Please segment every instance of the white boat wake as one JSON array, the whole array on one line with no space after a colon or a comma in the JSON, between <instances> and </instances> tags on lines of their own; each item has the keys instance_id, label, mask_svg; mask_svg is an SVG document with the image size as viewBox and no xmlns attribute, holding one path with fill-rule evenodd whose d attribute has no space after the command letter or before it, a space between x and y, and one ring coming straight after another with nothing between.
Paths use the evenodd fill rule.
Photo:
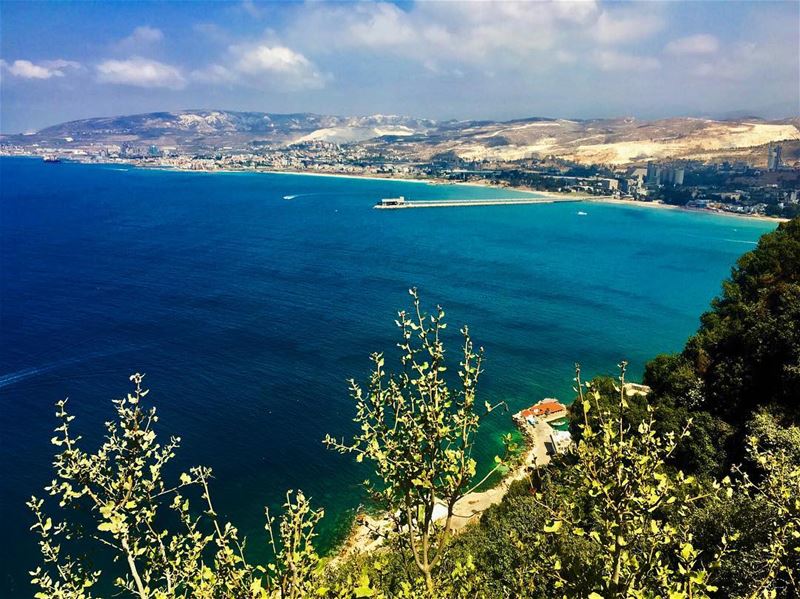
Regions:
<instances>
[{"instance_id":1,"label":"white boat wake","mask_svg":"<svg viewBox=\"0 0 800 599\"><path fill-rule=\"evenodd\" d=\"M13 385L53 371L58 370L66 366L83 363L96 358L104 357L132 350L121 350L123 351L99 352L91 353L81 356L55 361L42 366L25 368L14 372L4 374L0 374L0 390ZM82 378L78 374L75 378Z\"/></svg>"}]
</instances>

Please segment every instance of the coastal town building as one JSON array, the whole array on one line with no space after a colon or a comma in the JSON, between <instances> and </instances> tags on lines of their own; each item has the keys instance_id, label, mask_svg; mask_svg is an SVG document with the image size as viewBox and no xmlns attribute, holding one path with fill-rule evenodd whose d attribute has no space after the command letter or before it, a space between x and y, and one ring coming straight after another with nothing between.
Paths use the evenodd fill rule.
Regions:
<instances>
[{"instance_id":1,"label":"coastal town building","mask_svg":"<svg viewBox=\"0 0 800 599\"><path fill-rule=\"evenodd\" d=\"M547 451L552 455L562 454L568 450L572 443L572 437L569 431L553 429L549 436L549 440L545 443Z\"/></svg>"},{"instance_id":2,"label":"coastal town building","mask_svg":"<svg viewBox=\"0 0 800 599\"><path fill-rule=\"evenodd\" d=\"M517 413L513 418L516 420L527 422L533 425L540 419L547 421L556 420L565 417L567 413L567 409L565 405L553 398L545 398L545 399Z\"/></svg>"}]
</instances>

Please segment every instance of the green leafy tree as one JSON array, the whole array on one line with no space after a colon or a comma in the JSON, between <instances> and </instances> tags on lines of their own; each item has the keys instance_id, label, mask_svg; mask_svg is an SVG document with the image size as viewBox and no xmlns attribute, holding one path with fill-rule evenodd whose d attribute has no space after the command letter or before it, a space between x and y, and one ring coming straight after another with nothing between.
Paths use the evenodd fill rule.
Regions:
<instances>
[{"instance_id":1,"label":"green leafy tree","mask_svg":"<svg viewBox=\"0 0 800 599\"><path fill-rule=\"evenodd\" d=\"M694 546L692 530L683 523L699 502L711 501L718 492L717 488L704 488L692 477L670 470L668 463L680 440L688 436L688 427L678 433L656 434L652 410L634 431L626 422L628 403L625 390L625 365L623 361L617 388L617 403L612 411L599 403L600 393L588 383L585 390L577 368L576 389L585 419L580 440L574 450L574 464L566 467L563 483L568 491L555 496L538 494L539 505L551 517L543 531L555 537L566 536L586 541L586 546L579 558L581 568L588 573L590 588L584 587L587 581L560 574L566 565L558 555L544 559L541 568L551 573L568 596L585 595L592 597L704 597L715 591L710 575L725 550L725 540L715 555L705 556Z\"/></svg>"},{"instance_id":2,"label":"green leafy tree","mask_svg":"<svg viewBox=\"0 0 800 599\"><path fill-rule=\"evenodd\" d=\"M211 469L194 466L174 483L165 481L164 469L174 456L181 440L174 436L164 445L159 443L155 429L158 418L155 408L142 408L149 391L142 387L144 375L132 375L135 388L126 398L114 400L117 419L106 423L106 436L100 448L92 453L81 448L81 437L73 434L71 424L75 417L66 411L66 400L58 402L56 416L61 421L51 442L60 449L54 460L55 477L46 490L65 515L59 523L46 513L45 500L34 497L28 502L36 520L31 528L38 537L43 563L32 572L32 583L39 588L36 598L82 599L92 597L93 589L99 586L104 595L112 585L119 593L144 599L248 597L259 599L270 597L301 598L309 588L308 580L317 561L311 545L313 528L322 514L312 510L300 492L293 501L287 494L286 513L280 521L281 550L271 536L279 562L267 568L247 563L243 541L234 525L220 520L214 508L209 486ZM88 569L89 557L67 553L67 543L80 549L97 548L114 561L106 571ZM192 510L188 493L200 494L201 511Z\"/></svg>"},{"instance_id":3,"label":"green leafy tree","mask_svg":"<svg viewBox=\"0 0 800 599\"><path fill-rule=\"evenodd\" d=\"M416 289L411 289L414 306L413 313L400 312L396 324L401 330L401 372L396 375L386 374L383 354L377 353L370 356L374 369L365 389L351 379L350 390L356 405L356 421L362 430L348 443L327 436L325 442L330 448L355 455L358 463L366 459L374 468L378 482L366 481L369 492L388 511L401 546L409 551L429 593L434 589L434 571L443 556L451 529L455 505L468 491L476 470L476 462L471 456L481 417L476 407L476 388L481 371L482 351L475 351L466 326L461 331L463 340L457 390L451 389L446 379L445 350L441 335L446 327L443 310L438 307L435 315L427 316L422 313ZM442 511L442 518L435 518L437 509ZM493 407L486 403L485 412L490 412Z\"/></svg>"},{"instance_id":4,"label":"green leafy tree","mask_svg":"<svg viewBox=\"0 0 800 599\"><path fill-rule=\"evenodd\" d=\"M764 409L758 411L748 423L746 427L748 442L752 438L758 439L759 450L763 453L782 453L796 464L800 464L800 427L792 421L774 410Z\"/></svg>"},{"instance_id":5,"label":"green leafy tree","mask_svg":"<svg viewBox=\"0 0 800 599\"><path fill-rule=\"evenodd\" d=\"M661 354L646 364L642 382L651 388L653 395L658 397L660 403L696 409L705 403L702 380L696 373L692 363L683 354Z\"/></svg>"},{"instance_id":6,"label":"green leafy tree","mask_svg":"<svg viewBox=\"0 0 800 599\"><path fill-rule=\"evenodd\" d=\"M757 437L749 437L748 442L748 457L756 468L755 478L741 467L734 468L741 476L741 490L750 501L749 510L756 511L767 520L763 523L767 538L759 547L749 565L755 580L748 594L749 599L800 596L800 463L785 449L764 450Z\"/></svg>"},{"instance_id":7,"label":"green leafy tree","mask_svg":"<svg viewBox=\"0 0 800 599\"><path fill-rule=\"evenodd\" d=\"M323 515L323 510L313 510L310 503L300 490L293 496L290 490L286 496L286 501L283 506L284 510L278 522L278 535L276 539L274 527L276 520L266 508L267 523L265 527L268 533L270 545L276 558L275 563L267 565L267 571L274 582L275 592L283 599L300 599L311 595L316 587L314 579L319 570L320 560L313 543L316 534L315 529Z\"/></svg>"},{"instance_id":8,"label":"green leafy tree","mask_svg":"<svg viewBox=\"0 0 800 599\"><path fill-rule=\"evenodd\" d=\"M800 218L779 225L777 231L762 236L756 249L742 256L728 281L724 281L722 295L713 301L711 310L702 316L700 330L687 344L684 354L702 380L706 398L704 408L737 424L745 422L757 407L773 404L788 410L795 419L800 418L800 403L796 397L800 386Z\"/></svg>"}]
</instances>

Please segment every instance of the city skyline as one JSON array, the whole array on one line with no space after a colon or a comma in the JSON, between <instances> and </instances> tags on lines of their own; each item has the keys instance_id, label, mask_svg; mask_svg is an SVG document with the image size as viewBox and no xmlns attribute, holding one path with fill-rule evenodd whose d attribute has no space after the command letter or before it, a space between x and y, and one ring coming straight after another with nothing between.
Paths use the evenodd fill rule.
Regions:
<instances>
[{"instance_id":1,"label":"city skyline","mask_svg":"<svg viewBox=\"0 0 800 599\"><path fill-rule=\"evenodd\" d=\"M773 119L797 115L800 102L800 61L798 57L800 4L793 2L606 3L602 2L466 3L365 2L361 3L117 3L113 4L2 2L1 132L24 132L79 118L194 108L333 114L403 114L436 119L509 119L530 116L597 118L628 115L646 118L693 115L718 117L746 113Z\"/></svg>"}]
</instances>

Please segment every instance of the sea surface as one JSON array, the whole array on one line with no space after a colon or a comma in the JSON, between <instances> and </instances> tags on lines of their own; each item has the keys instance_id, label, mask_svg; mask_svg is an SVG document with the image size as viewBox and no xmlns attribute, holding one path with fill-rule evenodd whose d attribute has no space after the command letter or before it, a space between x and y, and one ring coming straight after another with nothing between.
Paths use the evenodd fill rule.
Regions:
<instances>
[{"instance_id":1,"label":"sea surface","mask_svg":"<svg viewBox=\"0 0 800 599\"><path fill-rule=\"evenodd\" d=\"M487 355L479 399L507 402L512 412L550 395L570 402L574 361L581 362L586 375L615 372L617 362L626 358L636 379L648 357L680 349L732 266L774 224L720 216L637 207L580 203L387 211L371 209L379 198L401 194L412 199L509 197L522 194L479 187L295 175L166 172L107 165L46 164L34 159L0 159L0 537L5 555L0 560L0 596L31 596L27 573L36 564L37 551L24 501L51 480L53 403L66 396L85 447L95 447L113 410L110 400L130 391L129 374L142 371L161 417L159 432L183 437L174 472L194 463L213 467L215 508L245 533L255 556L265 553L263 506L278 508L287 489L303 489L326 513L320 539L324 549L339 539L363 496L359 483L368 473L347 457L327 451L320 442L326 433L345 437L355 429L346 378L366 379L370 352L387 350L389 367L398 335L394 322L396 310L409 307L408 287L417 286L428 309L440 303L447 312L452 359L457 360L458 327L466 323ZM501 448L500 435L512 428L510 414L494 414L481 429L477 454L484 472Z\"/></svg>"}]
</instances>

